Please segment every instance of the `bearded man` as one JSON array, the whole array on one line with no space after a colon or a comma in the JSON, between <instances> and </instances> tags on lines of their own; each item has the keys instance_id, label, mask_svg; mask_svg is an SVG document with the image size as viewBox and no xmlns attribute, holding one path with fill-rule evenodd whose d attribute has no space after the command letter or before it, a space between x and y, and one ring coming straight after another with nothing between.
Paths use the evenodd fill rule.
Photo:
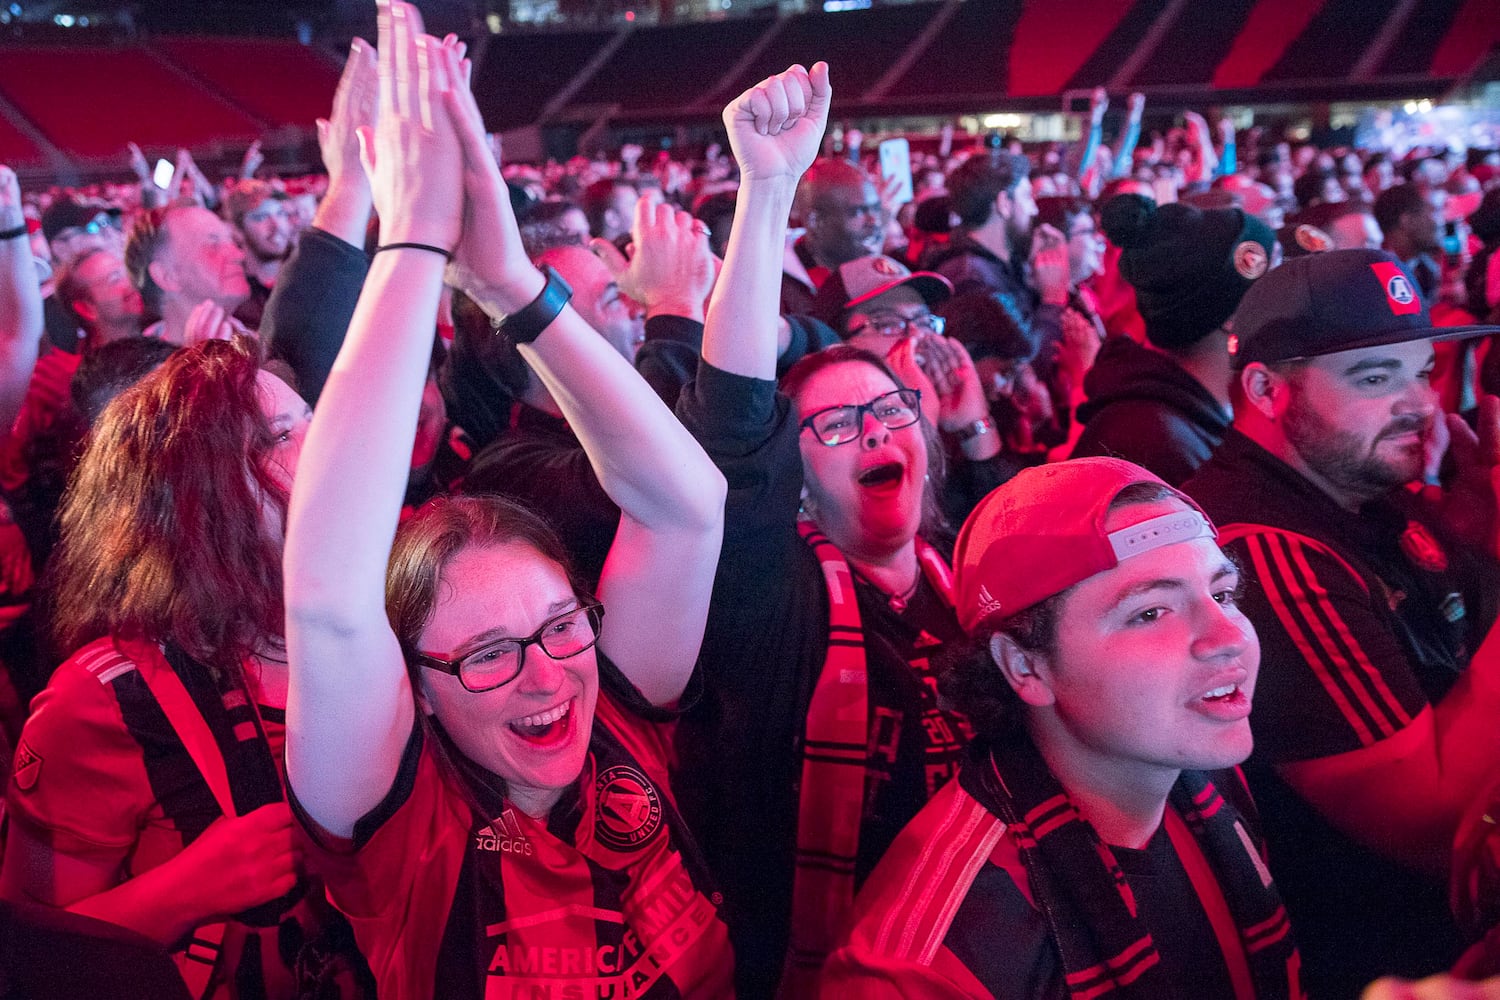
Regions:
<instances>
[{"instance_id":1,"label":"bearded man","mask_svg":"<svg viewBox=\"0 0 1500 1000\"><path fill-rule=\"evenodd\" d=\"M1243 568L1247 585L1241 607L1260 637L1263 659L1252 719L1255 747L1246 771L1264 820L1272 868L1301 945L1307 993L1318 998L1354 997L1379 974L1426 975L1449 967L1463 945L1446 905L1447 874L1458 818L1482 788L1500 751L1500 636L1490 639L1496 593L1494 472L1500 459L1500 400L1486 399L1477 435L1461 419L1442 415L1432 386L1433 338L1493 334L1494 328L1435 329L1415 281L1396 257L1381 250L1349 249L1307 255L1276 267L1247 291L1229 324L1234 423L1223 444L1184 488L1220 527L1219 542Z\"/></svg>"}]
</instances>

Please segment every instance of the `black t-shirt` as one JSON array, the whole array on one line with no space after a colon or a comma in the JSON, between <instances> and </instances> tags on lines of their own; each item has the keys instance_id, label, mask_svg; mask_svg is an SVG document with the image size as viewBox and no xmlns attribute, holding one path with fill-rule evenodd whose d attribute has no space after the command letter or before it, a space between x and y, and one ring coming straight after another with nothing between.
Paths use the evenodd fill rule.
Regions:
<instances>
[{"instance_id":1,"label":"black t-shirt","mask_svg":"<svg viewBox=\"0 0 1500 1000\"><path fill-rule=\"evenodd\" d=\"M1169 980L1178 986L1178 995L1203 1000L1232 999L1235 995L1220 945L1194 886L1179 858L1163 823L1143 850L1111 847L1125 875L1152 936Z\"/></svg>"}]
</instances>

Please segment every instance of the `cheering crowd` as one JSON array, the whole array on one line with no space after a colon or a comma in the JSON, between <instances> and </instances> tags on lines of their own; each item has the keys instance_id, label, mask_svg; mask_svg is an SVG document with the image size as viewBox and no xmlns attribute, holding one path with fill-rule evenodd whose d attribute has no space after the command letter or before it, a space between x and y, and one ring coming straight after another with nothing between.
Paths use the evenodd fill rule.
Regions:
<instances>
[{"instance_id":1,"label":"cheering crowd","mask_svg":"<svg viewBox=\"0 0 1500 1000\"><path fill-rule=\"evenodd\" d=\"M1500 959L1500 635L1500 353L1500 153L1321 151L1202 120L1140 142L1143 102L1132 96L1117 144L1104 144L1101 92L1077 147L1030 150L999 139L912 156L912 192L824 139L834 81L825 63L768 77L724 108L728 144L687 165L628 146L617 160L505 167L473 99L464 43L427 36L414 6L380 0L378 47L356 39L319 141L327 178L261 179L254 148L239 179L214 186L184 154L165 192L134 150L139 183L28 196L0 169L0 636L0 759L7 758L0 899L27 957L0 950L0 980L62 948L86 974L75 995L308 998L1357 998L1497 996Z\"/></svg>"}]
</instances>

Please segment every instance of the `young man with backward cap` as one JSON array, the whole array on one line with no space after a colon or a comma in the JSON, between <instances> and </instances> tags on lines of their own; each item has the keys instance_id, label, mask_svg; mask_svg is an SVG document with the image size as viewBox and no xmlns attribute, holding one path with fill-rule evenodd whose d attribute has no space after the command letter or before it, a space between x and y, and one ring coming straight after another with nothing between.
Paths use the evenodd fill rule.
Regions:
<instances>
[{"instance_id":1,"label":"young man with backward cap","mask_svg":"<svg viewBox=\"0 0 1500 1000\"><path fill-rule=\"evenodd\" d=\"M1255 632L1237 606L1239 571L1216 545L1214 527L1193 502L1144 469L1114 458L1087 458L1026 470L988 496L967 520L955 549L959 616L974 648L946 675L943 691L979 733L961 770L901 833L860 893L853 930L825 967L824 998L1235 998L1300 997L1298 958L1284 910L1264 862L1246 787L1234 767L1251 752L1250 711L1260 656Z\"/></svg>"},{"instance_id":2,"label":"young man with backward cap","mask_svg":"<svg viewBox=\"0 0 1500 1000\"><path fill-rule=\"evenodd\" d=\"M1379 975L1418 977L1449 968L1463 944L1448 911L1446 886L1454 833L1460 815L1486 784L1500 752L1500 642L1490 638L1496 587L1494 479L1500 459L1500 401L1490 398L1481 406L1478 435L1458 418L1441 414L1430 383L1434 339L1500 332L1494 328L1434 328L1411 275L1390 253L1351 248L1310 254L1277 267L1248 290L1230 324L1235 422L1223 445L1184 487L1220 525L1222 542L1248 575L1243 608L1262 639L1263 669L1254 712L1255 753L1245 769L1265 821L1271 862L1305 955L1308 990L1316 998L1352 997ZM1450 436L1451 475L1417 494L1413 485L1434 476Z\"/></svg>"}]
</instances>

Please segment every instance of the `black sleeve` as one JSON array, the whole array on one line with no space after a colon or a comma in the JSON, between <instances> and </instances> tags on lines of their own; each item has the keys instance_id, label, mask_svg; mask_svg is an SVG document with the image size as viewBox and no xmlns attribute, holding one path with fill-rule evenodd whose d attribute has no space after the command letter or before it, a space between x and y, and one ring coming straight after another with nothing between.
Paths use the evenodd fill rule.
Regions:
<instances>
[{"instance_id":1,"label":"black sleeve","mask_svg":"<svg viewBox=\"0 0 1500 1000\"><path fill-rule=\"evenodd\" d=\"M794 365L806 356L842 342L836 331L823 321L809 315L786 315L785 319L789 326L791 335L787 349L778 359L777 368L778 378L784 375Z\"/></svg>"},{"instance_id":2,"label":"black sleeve","mask_svg":"<svg viewBox=\"0 0 1500 1000\"><path fill-rule=\"evenodd\" d=\"M702 344L703 324L685 317L665 315L648 318L645 325L645 341L637 355L635 365L637 370L669 407L674 407L682 388L692 379L697 367Z\"/></svg>"},{"instance_id":3,"label":"black sleeve","mask_svg":"<svg viewBox=\"0 0 1500 1000\"><path fill-rule=\"evenodd\" d=\"M510 409L515 398L500 373L507 360L507 353L512 351L501 336L472 334L466 323L455 323L453 344L438 375L438 385L445 402L450 420L463 429L477 453L483 450L504 432L509 424Z\"/></svg>"},{"instance_id":4,"label":"black sleeve","mask_svg":"<svg viewBox=\"0 0 1500 1000\"><path fill-rule=\"evenodd\" d=\"M776 382L734 375L701 361L696 379L683 388L676 414L727 478L729 493L726 510L726 539L742 532L756 532L769 528L794 526L800 504L802 481L801 457L797 441L798 428L788 399L777 391Z\"/></svg>"},{"instance_id":5,"label":"black sleeve","mask_svg":"<svg viewBox=\"0 0 1500 1000\"><path fill-rule=\"evenodd\" d=\"M966 458L954 444L949 448L946 458L947 466L943 488L938 497L940 506L946 519L956 533L968 516L986 495L1015 476L1022 467L1003 451L989 459L976 461Z\"/></svg>"},{"instance_id":6,"label":"black sleeve","mask_svg":"<svg viewBox=\"0 0 1500 1000\"><path fill-rule=\"evenodd\" d=\"M1126 399L1110 403L1092 415L1070 454L1070 458L1098 456L1119 457L1144 467L1174 487L1186 482L1211 455L1212 449L1203 438L1186 430L1182 421L1171 418L1161 406L1150 401Z\"/></svg>"},{"instance_id":7,"label":"black sleeve","mask_svg":"<svg viewBox=\"0 0 1500 1000\"><path fill-rule=\"evenodd\" d=\"M363 251L315 227L303 232L297 249L283 267L263 313L260 335L272 357L285 361L295 372L301 396L314 407L345 337L370 263Z\"/></svg>"},{"instance_id":8,"label":"black sleeve","mask_svg":"<svg viewBox=\"0 0 1500 1000\"><path fill-rule=\"evenodd\" d=\"M654 705L644 696L634 684L601 650L597 656L600 686L616 703L641 719L651 723L662 724L674 722L693 709L702 698L703 688L702 671L696 668L675 707L667 708Z\"/></svg>"}]
</instances>

